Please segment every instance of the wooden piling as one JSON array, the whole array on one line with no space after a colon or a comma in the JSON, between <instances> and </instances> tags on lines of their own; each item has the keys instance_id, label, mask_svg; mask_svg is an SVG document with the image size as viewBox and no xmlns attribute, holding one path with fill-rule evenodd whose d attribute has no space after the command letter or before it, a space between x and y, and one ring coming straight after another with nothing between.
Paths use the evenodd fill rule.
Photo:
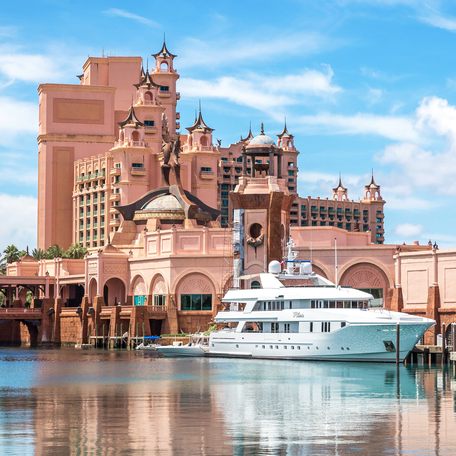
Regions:
<instances>
[{"instance_id":1,"label":"wooden piling","mask_svg":"<svg viewBox=\"0 0 456 456\"><path fill-rule=\"evenodd\" d=\"M400 325L398 322L396 325L396 364L399 364L400 362Z\"/></svg>"},{"instance_id":2,"label":"wooden piling","mask_svg":"<svg viewBox=\"0 0 456 456\"><path fill-rule=\"evenodd\" d=\"M441 360L441 364L444 365L446 356L445 357L446 351L446 327L445 323L443 323L441 333L442 337L441 350L442 348Z\"/></svg>"}]
</instances>

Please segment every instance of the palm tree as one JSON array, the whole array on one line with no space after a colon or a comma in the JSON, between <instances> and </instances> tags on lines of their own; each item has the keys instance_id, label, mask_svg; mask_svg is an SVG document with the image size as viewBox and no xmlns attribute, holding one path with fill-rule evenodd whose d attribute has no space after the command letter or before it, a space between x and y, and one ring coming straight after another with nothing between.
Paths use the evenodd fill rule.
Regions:
<instances>
[{"instance_id":1,"label":"palm tree","mask_svg":"<svg viewBox=\"0 0 456 456\"><path fill-rule=\"evenodd\" d=\"M46 251L40 248L34 248L32 252L32 256L37 260L41 260L46 258Z\"/></svg>"},{"instance_id":2,"label":"palm tree","mask_svg":"<svg viewBox=\"0 0 456 456\"><path fill-rule=\"evenodd\" d=\"M3 252L3 256L1 260L4 264L5 263L9 264L17 261L27 253L23 250L19 250L15 245L11 244L11 245L7 246Z\"/></svg>"},{"instance_id":3,"label":"palm tree","mask_svg":"<svg viewBox=\"0 0 456 456\"><path fill-rule=\"evenodd\" d=\"M51 246L46 250L46 259L62 258L64 254L64 252L62 248L56 244Z\"/></svg>"},{"instance_id":4,"label":"palm tree","mask_svg":"<svg viewBox=\"0 0 456 456\"><path fill-rule=\"evenodd\" d=\"M79 244L73 244L64 252L64 256L65 258L78 259L82 259L87 253L87 249Z\"/></svg>"}]
</instances>

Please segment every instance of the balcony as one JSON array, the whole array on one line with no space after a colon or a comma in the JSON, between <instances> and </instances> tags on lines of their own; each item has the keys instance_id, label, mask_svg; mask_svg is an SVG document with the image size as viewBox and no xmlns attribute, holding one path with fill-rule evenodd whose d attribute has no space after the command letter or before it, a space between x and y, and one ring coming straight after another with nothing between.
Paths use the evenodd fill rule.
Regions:
<instances>
[{"instance_id":1,"label":"balcony","mask_svg":"<svg viewBox=\"0 0 456 456\"><path fill-rule=\"evenodd\" d=\"M121 168L115 167L117 168L112 168L110 171L110 175L113 176L120 176L121 172Z\"/></svg>"},{"instance_id":2,"label":"balcony","mask_svg":"<svg viewBox=\"0 0 456 456\"><path fill-rule=\"evenodd\" d=\"M112 219L109 224L112 228L112 226L116 227L120 226L120 220L116 219Z\"/></svg>"},{"instance_id":3,"label":"balcony","mask_svg":"<svg viewBox=\"0 0 456 456\"><path fill-rule=\"evenodd\" d=\"M157 131L157 127L153 126L145 126L144 130L145 132L145 134L156 134L158 130Z\"/></svg>"},{"instance_id":4,"label":"balcony","mask_svg":"<svg viewBox=\"0 0 456 456\"><path fill-rule=\"evenodd\" d=\"M200 170L199 177L202 179L206 180L210 180L214 178L215 176L215 175L214 171L210 170Z\"/></svg>"},{"instance_id":5,"label":"balcony","mask_svg":"<svg viewBox=\"0 0 456 456\"><path fill-rule=\"evenodd\" d=\"M118 148L137 147L146 147L146 143L143 141L137 141L125 140L123 141L119 140L114 143L114 147ZM154 128L156 127L152 127L150 128Z\"/></svg>"},{"instance_id":6,"label":"balcony","mask_svg":"<svg viewBox=\"0 0 456 456\"><path fill-rule=\"evenodd\" d=\"M120 201L120 194L118 193L112 193L110 196L110 201Z\"/></svg>"},{"instance_id":7,"label":"balcony","mask_svg":"<svg viewBox=\"0 0 456 456\"><path fill-rule=\"evenodd\" d=\"M145 176L146 174L146 169L143 167L131 167L130 170L131 175L136 176Z\"/></svg>"}]
</instances>

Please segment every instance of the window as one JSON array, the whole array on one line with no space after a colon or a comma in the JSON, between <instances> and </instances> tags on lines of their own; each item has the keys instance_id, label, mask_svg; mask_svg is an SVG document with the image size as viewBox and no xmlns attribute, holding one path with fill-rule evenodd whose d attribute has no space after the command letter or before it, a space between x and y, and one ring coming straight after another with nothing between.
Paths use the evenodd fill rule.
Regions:
<instances>
[{"instance_id":1,"label":"window","mask_svg":"<svg viewBox=\"0 0 456 456\"><path fill-rule=\"evenodd\" d=\"M154 301L153 301L155 306L164 306L166 303L166 295L154 295Z\"/></svg>"},{"instance_id":2,"label":"window","mask_svg":"<svg viewBox=\"0 0 456 456\"><path fill-rule=\"evenodd\" d=\"M251 289L257 289L261 288L260 282L258 281L252 281L251 284Z\"/></svg>"},{"instance_id":3,"label":"window","mask_svg":"<svg viewBox=\"0 0 456 456\"><path fill-rule=\"evenodd\" d=\"M160 92L169 92L169 86L165 86L161 85L160 88Z\"/></svg>"},{"instance_id":4,"label":"window","mask_svg":"<svg viewBox=\"0 0 456 456\"><path fill-rule=\"evenodd\" d=\"M181 294L181 310L188 310L192 311L205 310L212 310L212 294Z\"/></svg>"},{"instance_id":5,"label":"window","mask_svg":"<svg viewBox=\"0 0 456 456\"><path fill-rule=\"evenodd\" d=\"M155 125L155 121L153 120L144 120L144 126L147 127L154 127Z\"/></svg>"},{"instance_id":6,"label":"window","mask_svg":"<svg viewBox=\"0 0 456 456\"><path fill-rule=\"evenodd\" d=\"M144 166L144 164L142 163L132 163L132 168L143 168Z\"/></svg>"},{"instance_id":7,"label":"window","mask_svg":"<svg viewBox=\"0 0 456 456\"><path fill-rule=\"evenodd\" d=\"M289 333L290 331L290 325L289 323L285 323L284 326L284 331L285 333Z\"/></svg>"},{"instance_id":8,"label":"window","mask_svg":"<svg viewBox=\"0 0 456 456\"><path fill-rule=\"evenodd\" d=\"M212 168L210 167L201 167L201 172L205 172L209 173L212 172Z\"/></svg>"},{"instance_id":9,"label":"window","mask_svg":"<svg viewBox=\"0 0 456 456\"><path fill-rule=\"evenodd\" d=\"M279 331L279 323L271 323L271 333L278 333Z\"/></svg>"}]
</instances>

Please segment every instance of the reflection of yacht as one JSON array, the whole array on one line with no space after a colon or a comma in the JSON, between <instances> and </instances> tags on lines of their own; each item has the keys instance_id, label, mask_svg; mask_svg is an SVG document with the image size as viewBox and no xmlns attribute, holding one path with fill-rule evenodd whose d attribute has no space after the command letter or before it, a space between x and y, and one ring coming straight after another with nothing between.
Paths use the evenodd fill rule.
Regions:
<instances>
[{"instance_id":1,"label":"reflection of yacht","mask_svg":"<svg viewBox=\"0 0 456 456\"><path fill-rule=\"evenodd\" d=\"M369 302L373 299L372 295L355 289L339 287L312 272L310 262L295 262L290 241L287 270L283 272L279 262L270 262L269 273L259 274L261 289L234 289L229 291L221 301L229 306L229 310L218 313L215 319L217 323L226 323L227 327L210 335L210 355L264 358L371 361L391 362L396 361L397 325L400 324L399 357L402 361L421 338L426 330L435 323L433 320L397 312L369 309ZM285 286L280 280L292 281L297 279L306 282L306 286ZM293 270L297 263L299 267L298 275Z\"/></svg>"},{"instance_id":2,"label":"reflection of yacht","mask_svg":"<svg viewBox=\"0 0 456 456\"><path fill-rule=\"evenodd\" d=\"M182 344L182 342L176 342L172 345L166 346L158 346L154 349L161 355L167 357L198 357L205 356L208 351L208 336L201 334L195 334L190 337L190 340L188 344Z\"/></svg>"}]
</instances>

